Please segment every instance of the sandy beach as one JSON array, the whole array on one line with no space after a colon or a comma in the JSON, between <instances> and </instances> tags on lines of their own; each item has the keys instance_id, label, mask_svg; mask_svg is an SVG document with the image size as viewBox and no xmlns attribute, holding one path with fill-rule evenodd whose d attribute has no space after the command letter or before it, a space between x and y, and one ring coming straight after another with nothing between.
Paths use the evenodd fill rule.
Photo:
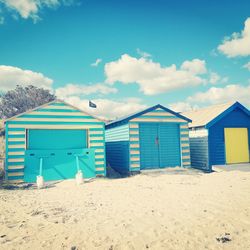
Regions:
<instances>
[{"instance_id":1,"label":"sandy beach","mask_svg":"<svg viewBox=\"0 0 250 250\"><path fill-rule=\"evenodd\" d=\"M46 189L38 190L33 187L22 189L0 189L0 249L105 249L109 250L120 249L250 249L250 166L247 171L238 170L226 171L220 171L206 174L196 170L177 169L149 172L127 178L105 179L96 179L77 187L74 180L68 180L49 185Z\"/></svg>"}]
</instances>

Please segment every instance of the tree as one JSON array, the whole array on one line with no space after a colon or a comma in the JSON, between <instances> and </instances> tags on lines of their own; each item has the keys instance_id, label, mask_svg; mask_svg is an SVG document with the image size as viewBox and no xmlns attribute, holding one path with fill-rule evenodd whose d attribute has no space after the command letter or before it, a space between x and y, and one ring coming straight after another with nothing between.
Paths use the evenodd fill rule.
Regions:
<instances>
[{"instance_id":1,"label":"tree","mask_svg":"<svg viewBox=\"0 0 250 250\"><path fill-rule=\"evenodd\" d=\"M50 93L49 90L44 90L46 89L36 87L32 85L24 86L17 85L15 89L13 90L8 91L4 93L0 93L0 118L5 119L6 119L19 114L22 113L39 106L52 101L56 99L56 96Z\"/></svg>"}]
</instances>

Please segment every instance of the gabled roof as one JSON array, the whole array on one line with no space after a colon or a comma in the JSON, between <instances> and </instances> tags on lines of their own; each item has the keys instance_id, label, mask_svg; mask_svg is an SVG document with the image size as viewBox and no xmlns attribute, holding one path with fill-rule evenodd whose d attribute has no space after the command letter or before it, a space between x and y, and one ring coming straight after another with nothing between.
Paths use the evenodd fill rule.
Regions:
<instances>
[{"instance_id":1,"label":"gabled roof","mask_svg":"<svg viewBox=\"0 0 250 250\"><path fill-rule=\"evenodd\" d=\"M159 104L156 105L151 107L135 113L129 115L118 119L107 124L106 123L106 128L116 127L117 126L128 123L130 120L138 117L144 114L152 111L158 108L160 108L167 112L168 112L182 119L188 121L186 122L191 122L191 120L190 119L163 106Z\"/></svg>"},{"instance_id":2,"label":"gabled roof","mask_svg":"<svg viewBox=\"0 0 250 250\"><path fill-rule=\"evenodd\" d=\"M7 119L6 118L4 122L6 122L14 119L28 113L44 107L52 103L58 102L63 103L77 110L79 110L79 112L81 112L93 117L94 118L99 120L105 122L102 118L101 120L100 118L88 113L89 112L87 112L72 105L62 100L58 99L54 100L50 102L44 104L34 108L26 111L22 113L16 115Z\"/></svg>"},{"instance_id":3,"label":"gabled roof","mask_svg":"<svg viewBox=\"0 0 250 250\"><path fill-rule=\"evenodd\" d=\"M215 105L200 109L181 113L187 117L191 119L192 121L189 125L190 128L195 127L204 127L208 128L210 127L225 116L226 115L232 111L237 108L239 108L248 115L250 115L250 111L241 104L238 102L230 102L222 104L216 105Z\"/></svg>"}]
</instances>

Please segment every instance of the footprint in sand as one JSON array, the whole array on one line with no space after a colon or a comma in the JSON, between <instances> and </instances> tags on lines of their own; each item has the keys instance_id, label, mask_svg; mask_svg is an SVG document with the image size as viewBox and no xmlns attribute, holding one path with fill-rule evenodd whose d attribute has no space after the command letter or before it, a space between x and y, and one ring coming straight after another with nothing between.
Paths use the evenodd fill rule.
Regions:
<instances>
[{"instance_id":1,"label":"footprint in sand","mask_svg":"<svg viewBox=\"0 0 250 250\"><path fill-rule=\"evenodd\" d=\"M12 241L6 238L1 238L0 241L1 245L7 243Z\"/></svg>"},{"instance_id":2,"label":"footprint in sand","mask_svg":"<svg viewBox=\"0 0 250 250\"><path fill-rule=\"evenodd\" d=\"M43 211L34 210L31 212L31 216L35 216L41 214L42 212Z\"/></svg>"}]
</instances>

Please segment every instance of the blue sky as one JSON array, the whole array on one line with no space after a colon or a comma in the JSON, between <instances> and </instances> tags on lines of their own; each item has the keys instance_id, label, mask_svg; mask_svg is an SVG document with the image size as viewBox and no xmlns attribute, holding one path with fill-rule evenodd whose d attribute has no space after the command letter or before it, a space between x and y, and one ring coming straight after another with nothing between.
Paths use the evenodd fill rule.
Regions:
<instances>
[{"instance_id":1,"label":"blue sky","mask_svg":"<svg viewBox=\"0 0 250 250\"><path fill-rule=\"evenodd\" d=\"M0 0L0 85L3 91L14 87L16 83L25 84L33 83L34 85L51 88L59 97L87 110L87 100L90 99L97 103L98 109L91 112L108 117L117 117L154 104L159 103L179 111L187 109L230 101L238 100L250 108L250 102L248 97L250 93L250 18L250 2L241 0L237 1L177 1L160 0L150 1L116 1L94 0L88 1L58 0L34 1L22 0L16 1Z\"/></svg>"}]
</instances>

